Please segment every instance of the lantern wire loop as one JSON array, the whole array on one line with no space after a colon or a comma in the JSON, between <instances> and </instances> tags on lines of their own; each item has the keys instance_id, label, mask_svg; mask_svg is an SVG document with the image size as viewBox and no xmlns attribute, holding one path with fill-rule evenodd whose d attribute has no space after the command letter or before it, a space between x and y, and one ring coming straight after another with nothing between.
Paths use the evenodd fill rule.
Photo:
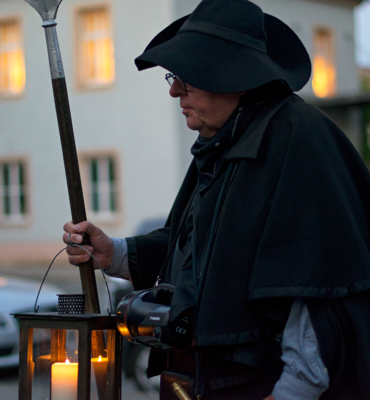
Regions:
<instances>
[{"instance_id":1,"label":"lantern wire loop","mask_svg":"<svg viewBox=\"0 0 370 400\"><path fill-rule=\"evenodd\" d=\"M42 287L49 272L54 262L59 255L70 247L78 247L82 249L89 254L96 263L98 266L103 276L108 293L110 306L110 311L108 308L107 311L110 317L113 312L113 307L111 298L111 294L109 288L104 272L98 261L96 259L88 250L81 246L75 243L72 243L68 237L69 242L70 244L60 251L57 254L53 259L49 266L43 279L37 295L34 307L34 312L37 313L39 309L39 305L37 305L38 300Z\"/></svg>"},{"instance_id":2,"label":"lantern wire loop","mask_svg":"<svg viewBox=\"0 0 370 400\"><path fill-rule=\"evenodd\" d=\"M57 257L70 246L68 246L66 247L57 253L57 254L53 259L49 266L45 275L43 279L37 295L36 301L34 307L34 312L37 313L39 309L39 307L37 304L38 299L43 285L47 275L48 274L50 269L54 262Z\"/></svg>"}]
</instances>

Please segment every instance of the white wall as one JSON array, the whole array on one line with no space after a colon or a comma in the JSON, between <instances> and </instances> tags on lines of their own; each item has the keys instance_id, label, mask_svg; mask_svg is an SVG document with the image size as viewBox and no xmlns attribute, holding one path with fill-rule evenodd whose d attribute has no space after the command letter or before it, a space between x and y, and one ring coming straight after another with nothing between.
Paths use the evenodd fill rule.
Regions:
<instances>
[{"instance_id":1,"label":"white wall","mask_svg":"<svg viewBox=\"0 0 370 400\"><path fill-rule=\"evenodd\" d=\"M76 6L103 2L92 0L64 0L60 7L57 20L60 45L66 74L78 151L114 149L121 154L121 175L123 179L123 218L121 223L106 228L109 234L120 236L131 235L143 219L167 216L181 180L177 166L179 139L176 135L177 121L174 111L176 104L168 95L168 85L164 79L164 71L158 68L138 73L134 64L134 58L140 54L152 37L172 20L172 0L159 0L111 1L114 31L116 70L116 81L112 89L80 92L76 87L75 34L74 10ZM25 94L20 98L0 101L0 156L25 155L30 159L32 222L26 227L8 228L0 227L0 242L3 247L13 242L55 243L60 241L63 223L70 219L70 212L61 150L52 92L44 33L40 16L23 0L1 0L0 5L0 17L18 15L23 22L25 56L27 80Z\"/></svg>"},{"instance_id":2,"label":"white wall","mask_svg":"<svg viewBox=\"0 0 370 400\"><path fill-rule=\"evenodd\" d=\"M358 88L358 84L354 53L354 42L353 9L352 7L318 1L304 0L281 0L277 1L265 0L255 0L254 2L260 6L264 12L274 15L290 26L301 39L309 53L312 55L313 45L313 26L320 26L330 27L334 33L336 62L337 70L337 95L342 95L355 92ZM311 80L301 92L304 96L313 96Z\"/></svg>"}]
</instances>

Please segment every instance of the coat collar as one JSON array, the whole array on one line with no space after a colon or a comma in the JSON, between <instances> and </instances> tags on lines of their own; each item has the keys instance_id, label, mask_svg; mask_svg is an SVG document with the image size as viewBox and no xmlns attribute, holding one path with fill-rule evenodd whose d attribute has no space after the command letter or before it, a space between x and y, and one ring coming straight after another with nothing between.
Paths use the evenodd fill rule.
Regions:
<instances>
[{"instance_id":1,"label":"coat collar","mask_svg":"<svg viewBox=\"0 0 370 400\"><path fill-rule=\"evenodd\" d=\"M273 117L285 104L291 97L291 94L287 95L277 101L272 102L267 100L261 107L244 133L240 137L236 143L228 152L226 156L226 160L245 159L256 159L264 134L269 123Z\"/></svg>"}]
</instances>

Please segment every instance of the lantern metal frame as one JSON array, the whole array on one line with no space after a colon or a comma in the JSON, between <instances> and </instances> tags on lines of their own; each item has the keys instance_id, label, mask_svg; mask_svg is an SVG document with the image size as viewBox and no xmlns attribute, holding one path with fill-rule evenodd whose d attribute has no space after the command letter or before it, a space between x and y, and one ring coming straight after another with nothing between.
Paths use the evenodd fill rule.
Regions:
<instances>
[{"instance_id":1,"label":"lantern metal frame","mask_svg":"<svg viewBox=\"0 0 370 400\"><path fill-rule=\"evenodd\" d=\"M106 391L104 397L99 393L99 400L121 400L122 355L121 344L121 336L117 330L115 315L87 314L68 314L61 315L57 313L20 313L13 316L19 320L20 326L20 339L19 386L19 400L32 400L32 368L31 363L33 356L33 329L52 329L51 350L54 359L64 362L65 355L60 346L60 331L67 330L78 330L78 379L77 400L90 400L91 382L91 358L95 346L99 344L99 340L92 340L92 331L108 331L107 340L107 351L108 363L107 368Z\"/></svg>"}]
</instances>

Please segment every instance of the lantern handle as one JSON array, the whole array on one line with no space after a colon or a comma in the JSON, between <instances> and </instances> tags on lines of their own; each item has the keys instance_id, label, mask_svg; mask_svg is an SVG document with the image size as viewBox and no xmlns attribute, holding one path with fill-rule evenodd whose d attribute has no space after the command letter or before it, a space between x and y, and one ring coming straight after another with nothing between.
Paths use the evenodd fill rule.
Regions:
<instances>
[{"instance_id":1,"label":"lantern handle","mask_svg":"<svg viewBox=\"0 0 370 400\"><path fill-rule=\"evenodd\" d=\"M110 317L113 312L113 307L111 298L111 294L109 288L104 272L98 261L96 259L88 250L81 246L75 243L70 242L71 244L65 247L65 248L58 252L56 256L54 257L47 270L40 286L36 299L34 307L34 312L37 313L39 309L39 305L37 305L38 300L42 287L49 272L54 262L59 255L64 251L70 247L78 247L82 249L89 254L96 263L102 273L108 293L110 306L110 311L108 308L107 311Z\"/></svg>"}]
</instances>

